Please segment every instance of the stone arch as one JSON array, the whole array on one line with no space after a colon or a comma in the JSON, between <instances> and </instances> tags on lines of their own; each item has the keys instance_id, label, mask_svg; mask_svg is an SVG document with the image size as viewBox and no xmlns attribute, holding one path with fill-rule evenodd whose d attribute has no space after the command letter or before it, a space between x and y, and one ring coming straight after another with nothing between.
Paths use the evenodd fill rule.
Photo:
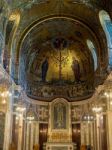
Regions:
<instances>
[{"instance_id":1,"label":"stone arch","mask_svg":"<svg viewBox=\"0 0 112 150\"><path fill-rule=\"evenodd\" d=\"M112 22L108 13L109 12L104 11L106 10L102 10L99 12L99 16L100 22L105 33L107 41L108 48L109 66L112 67Z\"/></svg>"}]
</instances>

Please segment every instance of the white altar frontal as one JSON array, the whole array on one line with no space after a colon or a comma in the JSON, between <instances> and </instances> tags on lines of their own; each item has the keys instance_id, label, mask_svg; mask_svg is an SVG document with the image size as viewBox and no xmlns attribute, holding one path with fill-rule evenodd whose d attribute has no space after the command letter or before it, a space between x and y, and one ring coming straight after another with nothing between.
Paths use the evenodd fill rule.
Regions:
<instances>
[{"instance_id":1,"label":"white altar frontal","mask_svg":"<svg viewBox=\"0 0 112 150\"><path fill-rule=\"evenodd\" d=\"M47 142L49 143L45 143L44 146L44 150L76 150L76 144L72 143L55 143L51 142L53 143Z\"/></svg>"}]
</instances>

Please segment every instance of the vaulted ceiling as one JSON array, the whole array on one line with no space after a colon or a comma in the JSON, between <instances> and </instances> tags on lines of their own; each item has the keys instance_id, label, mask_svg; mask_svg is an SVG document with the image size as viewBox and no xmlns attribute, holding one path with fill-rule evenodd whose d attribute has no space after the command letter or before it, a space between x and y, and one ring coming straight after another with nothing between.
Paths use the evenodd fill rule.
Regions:
<instances>
[{"instance_id":1,"label":"vaulted ceiling","mask_svg":"<svg viewBox=\"0 0 112 150\"><path fill-rule=\"evenodd\" d=\"M7 0L7 8L9 8L8 16L9 20L7 26L7 34L6 46L9 50L7 55L11 56L10 63L9 71L14 80L23 87L27 94L29 96L35 99L40 100L50 101L54 98L59 97L65 97L70 101L74 101L78 100L85 99L91 96L94 92L95 87L102 83L106 77L107 73L108 61L108 53L106 36L100 23L99 16L99 12L103 10L107 11L111 16L111 1L107 0L95 0L54 0L33 0L9 1ZM90 49L87 44L87 40L89 40L93 43L95 52L98 60L97 65L98 66L96 70L94 68L94 60Z\"/></svg>"}]
</instances>

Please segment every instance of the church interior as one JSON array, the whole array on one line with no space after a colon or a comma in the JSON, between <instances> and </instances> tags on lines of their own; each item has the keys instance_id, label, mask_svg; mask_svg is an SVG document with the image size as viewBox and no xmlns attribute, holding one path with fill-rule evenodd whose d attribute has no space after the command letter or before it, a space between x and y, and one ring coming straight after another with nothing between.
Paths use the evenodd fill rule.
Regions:
<instances>
[{"instance_id":1,"label":"church interior","mask_svg":"<svg viewBox=\"0 0 112 150\"><path fill-rule=\"evenodd\" d=\"M110 0L0 0L0 150L112 150L112 1Z\"/></svg>"}]
</instances>

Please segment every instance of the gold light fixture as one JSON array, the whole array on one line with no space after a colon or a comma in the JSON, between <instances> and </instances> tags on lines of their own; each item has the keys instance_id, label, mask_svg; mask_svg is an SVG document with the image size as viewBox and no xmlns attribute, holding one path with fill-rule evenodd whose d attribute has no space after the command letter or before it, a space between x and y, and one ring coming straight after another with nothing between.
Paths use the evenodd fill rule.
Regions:
<instances>
[{"instance_id":1,"label":"gold light fixture","mask_svg":"<svg viewBox=\"0 0 112 150\"><path fill-rule=\"evenodd\" d=\"M16 108L16 110L18 113L22 113L22 112L26 111L26 108L23 103L19 102Z\"/></svg>"},{"instance_id":2,"label":"gold light fixture","mask_svg":"<svg viewBox=\"0 0 112 150\"><path fill-rule=\"evenodd\" d=\"M82 117L82 121L85 121L90 122L95 120L95 116L91 113L84 113Z\"/></svg>"},{"instance_id":3,"label":"gold light fixture","mask_svg":"<svg viewBox=\"0 0 112 150\"><path fill-rule=\"evenodd\" d=\"M26 113L26 121L33 122L31 121L36 121L37 119L37 117L35 116L37 116L35 111L34 110L32 106L31 105L29 109Z\"/></svg>"},{"instance_id":4,"label":"gold light fixture","mask_svg":"<svg viewBox=\"0 0 112 150\"><path fill-rule=\"evenodd\" d=\"M104 109L100 106L93 106L92 111L96 113L101 113L103 110Z\"/></svg>"}]
</instances>

